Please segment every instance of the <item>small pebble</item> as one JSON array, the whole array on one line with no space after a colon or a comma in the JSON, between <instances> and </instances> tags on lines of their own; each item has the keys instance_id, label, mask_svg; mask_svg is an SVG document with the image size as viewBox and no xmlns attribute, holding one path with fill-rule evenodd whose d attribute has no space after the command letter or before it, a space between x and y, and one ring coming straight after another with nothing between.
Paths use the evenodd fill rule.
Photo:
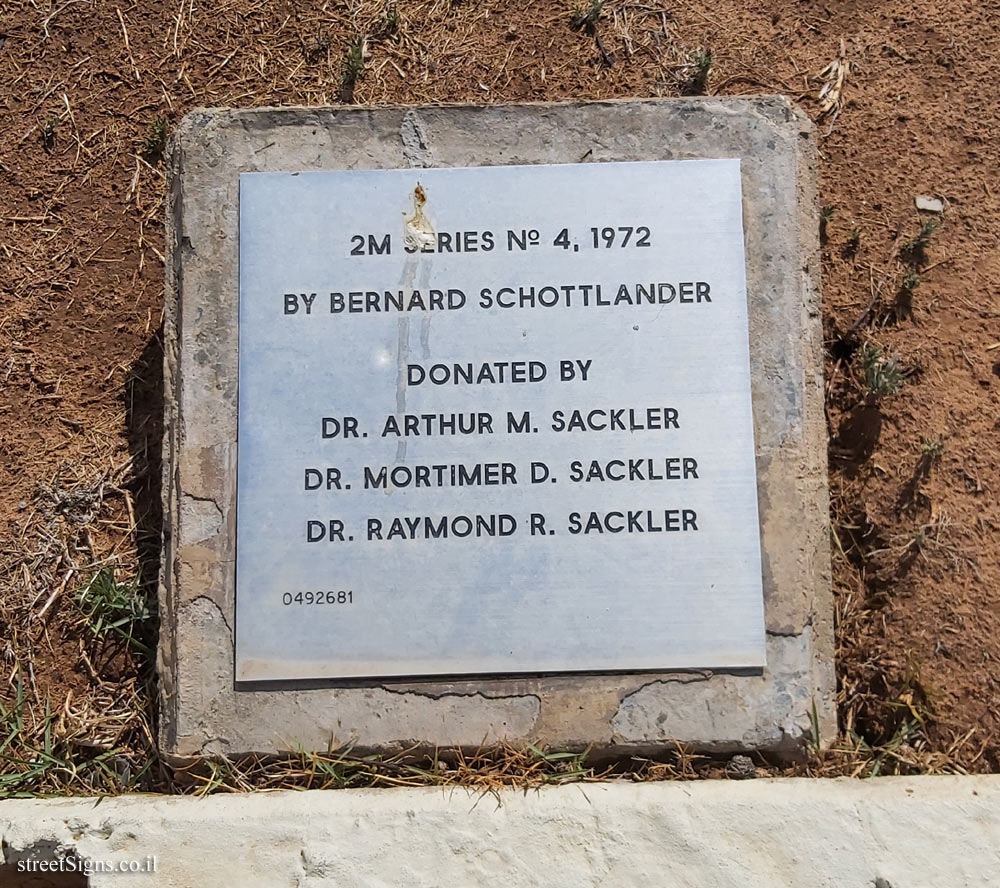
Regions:
<instances>
[{"instance_id":1,"label":"small pebble","mask_svg":"<svg viewBox=\"0 0 1000 888\"><path fill-rule=\"evenodd\" d=\"M916 195L915 200L916 209L936 213L942 213L944 210L944 202L941 198L931 195Z\"/></svg>"}]
</instances>

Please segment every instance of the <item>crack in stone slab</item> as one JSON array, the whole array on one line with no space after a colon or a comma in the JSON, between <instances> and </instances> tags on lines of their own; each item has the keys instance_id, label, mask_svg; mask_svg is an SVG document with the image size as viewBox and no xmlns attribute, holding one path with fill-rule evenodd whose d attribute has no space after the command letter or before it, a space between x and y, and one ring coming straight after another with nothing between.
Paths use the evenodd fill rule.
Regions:
<instances>
[{"instance_id":1,"label":"crack in stone slab","mask_svg":"<svg viewBox=\"0 0 1000 888\"><path fill-rule=\"evenodd\" d=\"M191 543L198 542L209 539L217 535L224 524L224 514L217 501L210 497L198 496L182 489L180 507L180 523L186 542Z\"/></svg>"},{"instance_id":2,"label":"crack in stone slab","mask_svg":"<svg viewBox=\"0 0 1000 888\"><path fill-rule=\"evenodd\" d=\"M385 685L377 686L387 693L396 695L421 697L433 700L439 700L447 698L472 698L477 697L490 701L520 700L533 698L540 707L542 703L541 698L537 693L528 692L522 693L506 693L500 692L493 694L482 691L465 692L449 691L435 692L419 690L407 690L389 687Z\"/></svg>"},{"instance_id":3,"label":"crack in stone slab","mask_svg":"<svg viewBox=\"0 0 1000 888\"><path fill-rule=\"evenodd\" d=\"M621 697L621 705L625 704L628 700L649 688L658 685L665 685L674 683L681 684L690 684L696 682L710 680L716 673L708 670L691 673L683 673L657 678L642 684Z\"/></svg>"},{"instance_id":4,"label":"crack in stone slab","mask_svg":"<svg viewBox=\"0 0 1000 888\"><path fill-rule=\"evenodd\" d=\"M422 121L417 112L411 109L405 113L400 128L400 135L403 146L403 155L410 167L417 168L425 168L431 165L432 159L427 135Z\"/></svg>"},{"instance_id":5,"label":"crack in stone slab","mask_svg":"<svg viewBox=\"0 0 1000 888\"><path fill-rule=\"evenodd\" d=\"M805 633L805 627L799 631L790 630L788 631L782 631L774 629L766 629L766 636L781 638L797 638L803 636ZM808 627L811 622L811 618L806 622L805 626Z\"/></svg>"},{"instance_id":6,"label":"crack in stone slab","mask_svg":"<svg viewBox=\"0 0 1000 888\"><path fill-rule=\"evenodd\" d=\"M199 594L186 603L183 609L186 611L201 602L206 602L218 613L219 617L228 630L230 638L233 638L233 628L226 616L222 608L211 598L207 595L203 594Z\"/></svg>"}]
</instances>

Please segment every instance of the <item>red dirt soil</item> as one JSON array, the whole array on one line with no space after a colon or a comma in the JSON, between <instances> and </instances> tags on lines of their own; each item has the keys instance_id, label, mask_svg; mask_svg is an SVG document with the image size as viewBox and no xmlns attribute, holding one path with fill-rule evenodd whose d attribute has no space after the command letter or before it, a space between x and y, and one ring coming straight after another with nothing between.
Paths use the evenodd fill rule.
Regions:
<instances>
[{"instance_id":1,"label":"red dirt soil","mask_svg":"<svg viewBox=\"0 0 1000 888\"><path fill-rule=\"evenodd\" d=\"M0 560L1 698L29 655L35 698L88 700L135 678L136 663L118 656L96 663L88 656L72 595L100 564L149 580L154 574L158 515L160 340L163 274L163 167L156 118L172 126L191 107L331 103L352 96L355 103L495 102L676 95L697 85L690 59L699 47L712 52L709 94L789 93L819 125L822 203L826 208L823 275L842 726L873 745L894 745L897 760L912 768L1000 769L1000 458L1000 153L1000 107L994 87L1000 55L1000 8L977 2L744 2L606 3L594 28L571 29L572 3L521 0L333 3L230 0L214 4L79 0L58 4L8 0L0 10ZM862 359L867 342L898 363L904 379L897 395L865 396ZM820 71L841 53L849 64L839 114L819 114ZM43 490L91 487L103 477L96 510ZM365 66L354 84L345 59L363 35ZM943 197L943 213L918 213L913 198L925 194ZM929 218L939 222L922 256L910 243ZM36 613L57 592L44 621Z\"/></svg>"}]
</instances>

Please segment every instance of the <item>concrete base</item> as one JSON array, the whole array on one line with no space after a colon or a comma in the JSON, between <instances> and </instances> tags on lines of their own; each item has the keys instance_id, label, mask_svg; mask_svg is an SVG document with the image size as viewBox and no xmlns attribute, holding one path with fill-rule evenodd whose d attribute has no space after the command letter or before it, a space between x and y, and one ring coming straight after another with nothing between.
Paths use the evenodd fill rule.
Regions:
<instances>
[{"instance_id":1,"label":"concrete base","mask_svg":"<svg viewBox=\"0 0 1000 888\"><path fill-rule=\"evenodd\" d=\"M0 803L0 884L14 888L30 885L183 888L218 886L311 888L351 886L545 886L551 888L666 886L673 888L871 888L976 887L996 884L1000 865L1000 778L906 778L631 784L588 784L478 796L463 790L428 789L289 792L206 798L128 797L114 799L16 800ZM94 868L89 882L61 874L60 880L28 882L28 862L56 860L62 854ZM97 866L144 865L155 855L156 873L97 872Z\"/></svg>"},{"instance_id":2,"label":"concrete base","mask_svg":"<svg viewBox=\"0 0 1000 888\"><path fill-rule=\"evenodd\" d=\"M415 746L475 746L504 739L616 752L647 752L677 741L705 751L765 750L795 754L812 734L814 717L823 743L835 734L826 460L818 290L818 229L811 125L784 98L656 100L515 106L364 109L299 109L195 112L186 117L174 139L171 155L167 243L170 251L165 328L166 408L164 511L166 522L160 601L161 637L162 749L176 755L248 753L353 742L356 749L388 751ZM723 157L742 158L753 397L767 632L767 668L758 676L702 673L550 676L497 680L372 683L316 689L236 691L233 652L238 310L238 182L239 172L618 161Z\"/></svg>"}]
</instances>

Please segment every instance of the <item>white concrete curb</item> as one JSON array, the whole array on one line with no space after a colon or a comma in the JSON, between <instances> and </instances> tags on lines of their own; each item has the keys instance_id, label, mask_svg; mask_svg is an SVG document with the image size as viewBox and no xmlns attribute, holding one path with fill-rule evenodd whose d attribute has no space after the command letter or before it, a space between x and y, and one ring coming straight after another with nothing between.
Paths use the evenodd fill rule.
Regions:
<instances>
[{"instance_id":1,"label":"white concrete curb","mask_svg":"<svg viewBox=\"0 0 1000 888\"><path fill-rule=\"evenodd\" d=\"M866 781L805 779L642 784L612 783L552 787L536 792L504 792L500 798L434 788L218 795L205 799L135 796L111 799L12 800L0 803L1 885L152 886L159 888L341 886L505 886L567 886L669 886L673 888L876 888L947 888L1000 885L1000 776L893 778ZM50 860L62 853L76 853L78 861L139 862L156 855L156 875L92 873L88 882L78 876L31 882L17 872L30 860Z\"/></svg>"}]
</instances>

